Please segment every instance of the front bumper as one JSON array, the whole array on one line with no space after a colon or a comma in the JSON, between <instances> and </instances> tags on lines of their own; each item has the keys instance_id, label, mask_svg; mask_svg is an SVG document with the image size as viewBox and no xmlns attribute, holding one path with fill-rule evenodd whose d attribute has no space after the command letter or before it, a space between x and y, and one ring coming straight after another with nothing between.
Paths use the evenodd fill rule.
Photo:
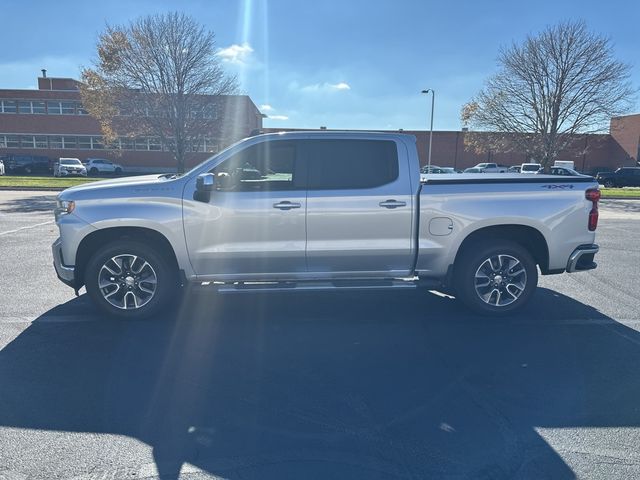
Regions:
<instances>
[{"instance_id":1,"label":"front bumper","mask_svg":"<svg viewBox=\"0 0 640 480\"><path fill-rule=\"evenodd\" d=\"M68 286L75 288L75 268L72 266L65 266L62 254L62 242L59 237L52 245L53 262L56 273L59 279Z\"/></svg>"},{"instance_id":2,"label":"front bumper","mask_svg":"<svg viewBox=\"0 0 640 480\"><path fill-rule=\"evenodd\" d=\"M599 251L599 246L595 244L589 245L582 245L575 249L569 258L567 265L566 271L570 273L595 269L597 265L594 261L594 257Z\"/></svg>"}]
</instances>

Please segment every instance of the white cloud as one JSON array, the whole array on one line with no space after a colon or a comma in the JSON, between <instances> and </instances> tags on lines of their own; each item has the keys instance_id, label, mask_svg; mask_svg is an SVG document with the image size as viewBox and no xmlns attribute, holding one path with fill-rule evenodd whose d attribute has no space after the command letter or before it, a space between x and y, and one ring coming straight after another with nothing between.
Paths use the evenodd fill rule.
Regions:
<instances>
[{"instance_id":1,"label":"white cloud","mask_svg":"<svg viewBox=\"0 0 640 480\"><path fill-rule=\"evenodd\" d=\"M349 90L351 89L350 85L345 82L341 82L337 84L329 84L329 87L332 88L339 90Z\"/></svg>"},{"instance_id":2,"label":"white cloud","mask_svg":"<svg viewBox=\"0 0 640 480\"><path fill-rule=\"evenodd\" d=\"M268 119L275 120L288 120L289 118L288 116L284 115L272 115L268 116Z\"/></svg>"},{"instance_id":3,"label":"white cloud","mask_svg":"<svg viewBox=\"0 0 640 480\"><path fill-rule=\"evenodd\" d=\"M249 60L249 58L254 50L249 44L245 42L241 45L237 44L232 44L231 46L224 48L218 50L217 54L223 61L223 62L240 65L245 65Z\"/></svg>"},{"instance_id":4,"label":"white cloud","mask_svg":"<svg viewBox=\"0 0 640 480\"><path fill-rule=\"evenodd\" d=\"M266 112L273 111L274 109L271 105L267 104L261 104L259 108L261 111Z\"/></svg>"},{"instance_id":5,"label":"white cloud","mask_svg":"<svg viewBox=\"0 0 640 480\"><path fill-rule=\"evenodd\" d=\"M299 89L304 92L324 92L339 91L350 90L351 88L349 84L345 82L341 82L333 84L327 82L323 83L319 83L304 86ZM294 82L293 87L297 86L297 83Z\"/></svg>"}]
</instances>

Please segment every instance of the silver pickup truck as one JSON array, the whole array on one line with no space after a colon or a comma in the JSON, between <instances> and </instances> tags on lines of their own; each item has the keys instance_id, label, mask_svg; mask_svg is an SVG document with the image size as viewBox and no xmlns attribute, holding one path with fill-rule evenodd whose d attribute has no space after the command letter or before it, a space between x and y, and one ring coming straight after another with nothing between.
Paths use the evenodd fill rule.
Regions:
<instances>
[{"instance_id":1,"label":"silver pickup truck","mask_svg":"<svg viewBox=\"0 0 640 480\"><path fill-rule=\"evenodd\" d=\"M539 270L544 275L593 269L598 246L594 244L600 194L597 182L591 177L528 176L505 174L446 174L421 176L414 136L398 134L337 132L298 132L255 136L239 142L181 176L155 175L101 181L67 189L58 195L55 218L61 234L52 247L57 277L77 291L84 285L96 305L109 314L126 318L148 317L162 311L189 284L205 284L218 293L340 289L425 288L450 292L476 312L491 315L512 314L527 302L536 288Z\"/></svg>"}]
</instances>

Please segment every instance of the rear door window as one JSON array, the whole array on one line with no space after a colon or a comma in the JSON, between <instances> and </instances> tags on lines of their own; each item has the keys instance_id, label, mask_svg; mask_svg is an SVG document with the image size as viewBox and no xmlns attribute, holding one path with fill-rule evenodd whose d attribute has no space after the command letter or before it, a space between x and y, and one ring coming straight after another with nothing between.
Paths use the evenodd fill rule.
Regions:
<instances>
[{"instance_id":1,"label":"rear door window","mask_svg":"<svg viewBox=\"0 0 640 480\"><path fill-rule=\"evenodd\" d=\"M394 141L367 140L354 140L328 139L326 140L308 140L304 142L305 147L304 156L307 160L308 178L308 189L313 190L320 190L365 189L377 187L391 183L397 179L399 174L397 148Z\"/></svg>"}]
</instances>

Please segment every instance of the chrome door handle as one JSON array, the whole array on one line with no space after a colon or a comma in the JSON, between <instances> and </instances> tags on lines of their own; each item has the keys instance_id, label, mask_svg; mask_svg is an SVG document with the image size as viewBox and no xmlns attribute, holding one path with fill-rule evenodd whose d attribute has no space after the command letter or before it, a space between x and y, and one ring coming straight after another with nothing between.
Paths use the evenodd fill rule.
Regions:
<instances>
[{"instance_id":1,"label":"chrome door handle","mask_svg":"<svg viewBox=\"0 0 640 480\"><path fill-rule=\"evenodd\" d=\"M284 201L273 204L274 208L282 210L288 210L296 208L301 208L301 204L288 201Z\"/></svg>"},{"instance_id":2,"label":"chrome door handle","mask_svg":"<svg viewBox=\"0 0 640 480\"><path fill-rule=\"evenodd\" d=\"M393 200L394 199L390 199L379 203L380 206L385 208L392 209L406 206L406 202Z\"/></svg>"}]
</instances>

